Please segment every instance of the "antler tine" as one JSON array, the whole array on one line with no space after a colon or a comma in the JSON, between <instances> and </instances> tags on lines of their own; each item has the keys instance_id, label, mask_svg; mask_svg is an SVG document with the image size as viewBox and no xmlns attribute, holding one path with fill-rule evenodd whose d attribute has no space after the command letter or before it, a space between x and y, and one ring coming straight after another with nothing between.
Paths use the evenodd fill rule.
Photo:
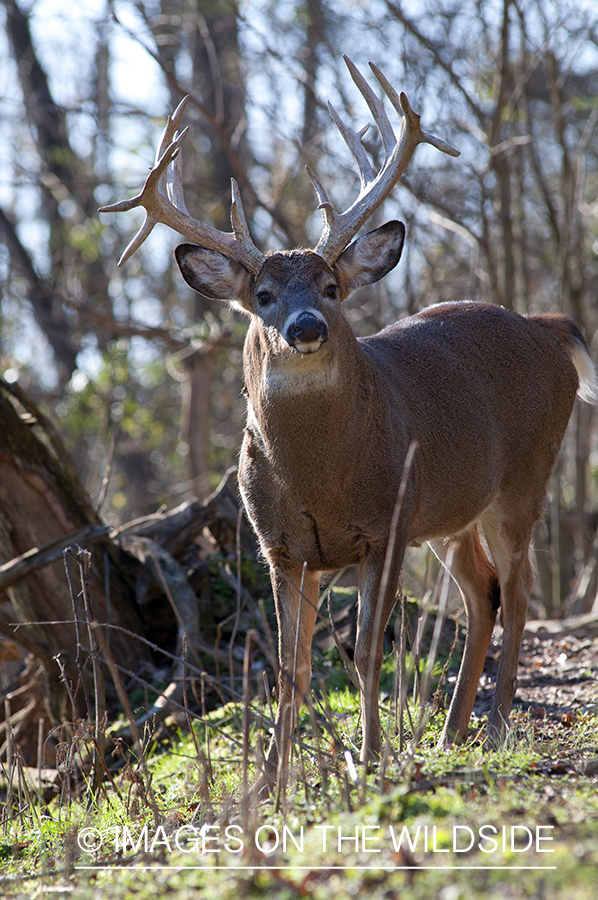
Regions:
<instances>
[{"instance_id":1,"label":"antler tine","mask_svg":"<svg viewBox=\"0 0 598 900\"><path fill-rule=\"evenodd\" d=\"M318 209L323 210L329 209L332 210L332 205L325 190L314 172L306 164L305 168L316 193L319 202Z\"/></svg>"},{"instance_id":2,"label":"antler tine","mask_svg":"<svg viewBox=\"0 0 598 900\"><path fill-rule=\"evenodd\" d=\"M251 243L251 239L242 203L241 195L238 184L234 178L231 178L231 209L230 213L231 223L235 237L239 241L245 243Z\"/></svg>"},{"instance_id":3,"label":"antler tine","mask_svg":"<svg viewBox=\"0 0 598 900\"><path fill-rule=\"evenodd\" d=\"M347 128L331 103L329 101L327 105L331 117L348 147L358 168L362 189L374 179L374 174L368 157L361 141L369 129L369 125L364 126L359 132L352 132Z\"/></svg>"},{"instance_id":4,"label":"antler tine","mask_svg":"<svg viewBox=\"0 0 598 900\"><path fill-rule=\"evenodd\" d=\"M386 156L390 156L397 142L392 126L388 118L382 102L375 94L366 80L348 57L342 56L345 62L353 80L369 107L382 140Z\"/></svg>"},{"instance_id":5,"label":"antler tine","mask_svg":"<svg viewBox=\"0 0 598 900\"><path fill-rule=\"evenodd\" d=\"M177 153L173 159L171 165L167 167L166 174L166 192L169 199L174 206L184 213L188 215L188 211L186 205L184 197L183 180L183 172L182 153Z\"/></svg>"},{"instance_id":6,"label":"antler tine","mask_svg":"<svg viewBox=\"0 0 598 900\"><path fill-rule=\"evenodd\" d=\"M173 205L186 214L188 213L184 197L183 182L183 160L182 153L178 153L173 157L172 164L166 168L166 194ZM157 151L155 166L159 163L161 156L171 143L179 137L178 128L189 100L189 94L181 100L173 114L169 116Z\"/></svg>"},{"instance_id":7,"label":"antler tine","mask_svg":"<svg viewBox=\"0 0 598 900\"><path fill-rule=\"evenodd\" d=\"M162 133L161 138L156 153L155 161L154 165L156 166L166 150L178 136L178 127L189 100L189 95L186 95L181 101L174 112L168 116L166 125Z\"/></svg>"},{"instance_id":8,"label":"antler tine","mask_svg":"<svg viewBox=\"0 0 598 900\"><path fill-rule=\"evenodd\" d=\"M459 156L458 152L443 141L422 131L420 125L420 116L413 112L404 93L398 94L378 68L370 63L371 69L382 89L401 119L401 129L398 141L393 130L382 103L358 69L348 58L344 57L351 76L371 110L384 147L385 159L375 178L361 141L365 131L354 133L349 130L329 104L331 115L353 156L359 171L361 186L359 196L342 215L335 212L324 190L313 174L309 173L318 197L324 220L323 231L315 249L330 265L334 263L361 227L389 194L406 167L417 145L425 142L452 156Z\"/></svg>"},{"instance_id":9,"label":"antler tine","mask_svg":"<svg viewBox=\"0 0 598 900\"><path fill-rule=\"evenodd\" d=\"M157 223L166 220L160 214L163 207L171 206L172 210L179 211L169 203L161 189L161 183L171 162L180 152L181 146L189 129L185 129L163 152L150 172L141 192L132 199L107 206L99 208L98 212L117 212L126 211L140 206L145 209L146 215L142 226L126 248L117 265L122 266L139 248L149 235ZM186 233L177 228L181 234Z\"/></svg>"},{"instance_id":10,"label":"antler tine","mask_svg":"<svg viewBox=\"0 0 598 900\"><path fill-rule=\"evenodd\" d=\"M420 142L428 143L443 152L453 157L458 157L461 153L445 142L421 130L420 125L421 116L414 113L404 92L398 94L394 88L379 69L371 61L369 65L376 78L380 84L386 95L399 115L406 117L418 131L422 139Z\"/></svg>"},{"instance_id":11,"label":"antler tine","mask_svg":"<svg viewBox=\"0 0 598 900\"><path fill-rule=\"evenodd\" d=\"M260 269L265 257L252 242L244 213L238 188L235 182L232 189L231 221L233 229L232 233L222 232L191 217L187 211L183 191L181 146L188 132L188 127L179 133L178 128L189 97L185 97L172 115L168 119L157 150L155 162L140 193L132 199L100 208L99 212L119 212L141 207L145 208L146 216L143 224L124 252L118 263L119 267L134 254L159 222L167 225L183 236L201 245L238 261L255 275Z\"/></svg>"}]
</instances>

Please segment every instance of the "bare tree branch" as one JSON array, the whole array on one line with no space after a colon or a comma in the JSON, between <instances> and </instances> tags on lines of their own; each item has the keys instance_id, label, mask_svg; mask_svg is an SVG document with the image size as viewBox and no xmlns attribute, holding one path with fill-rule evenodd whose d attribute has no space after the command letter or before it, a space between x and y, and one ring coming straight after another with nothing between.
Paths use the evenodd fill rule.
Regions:
<instances>
[{"instance_id":1,"label":"bare tree branch","mask_svg":"<svg viewBox=\"0 0 598 900\"><path fill-rule=\"evenodd\" d=\"M3 233L14 266L25 279L27 286L27 295L33 309L36 320L46 336L53 350L62 381L68 381L77 367L76 359L78 348L72 337L71 329L65 318L64 313L51 285L39 276L28 253L17 235L15 224L0 207L0 229Z\"/></svg>"}]
</instances>

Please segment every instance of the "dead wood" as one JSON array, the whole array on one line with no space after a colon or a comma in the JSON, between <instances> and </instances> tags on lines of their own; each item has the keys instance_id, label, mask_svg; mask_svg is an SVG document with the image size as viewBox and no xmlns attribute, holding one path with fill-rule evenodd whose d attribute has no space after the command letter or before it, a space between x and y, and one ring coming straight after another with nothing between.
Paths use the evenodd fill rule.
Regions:
<instances>
[{"instance_id":1,"label":"dead wood","mask_svg":"<svg viewBox=\"0 0 598 900\"><path fill-rule=\"evenodd\" d=\"M243 553L256 555L256 546L249 526L240 512L235 470L228 471L217 489L203 504L195 498L175 508L111 529L99 518L56 431L19 387L0 382L0 631L20 653L14 672L33 667L37 674L25 691L17 673L4 678L2 696L11 698L11 729L29 761L33 761L41 719L44 741L58 724L91 716L99 684L107 675L106 698L109 704L118 699L107 668L102 672L89 637L91 619L109 624L110 651L124 669L141 677L171 658L172 695L179 696L184 635L187 665L198 672L214 666L238 669L239 664L221 641L212 612L207 570L201 559L207 545L234 558L240 546ZM91 553L84 571L81 561L87 547ZM163 693L167 708L173 708L169 690ZM212 632L209 636L202 629L207 622ZM171 621L165 633L160 621ZM163 619L151 620L156 611Z\"/></svg>"},{"instance_id":2,"label":"dead wood","mask_svg":"<svg viewBox=\"0 0 598 900\"><path fill-rule=\"evenodd\" d=\"M140 631L140 621L134 605L131 574L120 549L109 537L107 528L98 518L70 459L54 429L32 402L16 386L0 381L0 558L5 602L0 610L0 633L20 644L35 656L44 667L49 721L61 721L66 713L66 694L60 670L54 659L59 656L67 680L76 686L82 678L91 680L90 672L77 664L79 642L87 647L85 629L77 630L74 620L85 623L85 612L77 596L83 587L78 573L73 571L74 599L70 597L62 554L63 550L77 538L91 544L92 554L89 576L89 601L96 617L115 622L132 631ZM148 656L142 647L135 647L117 634L113 648L120 658L136 665Z\"/></svg>"},{"instance_id":3,"label":"dead wood","mask_svg":"<svg viewBox=\"0 0 598 900\"><path fill-rule=\"evenodd\" d=\"M170 511L154 517L146 524L137 525L130 523L131 529L137 536L150 538L176 558L182 555L189 545L207 528L216 544L225 551L232 552L236 550L237 529L240 505L237 490L236 469L232 468L227 471L215 492L202 502L196 499L184 503ZM240 539L242 552L253 556L257 554L254 536L244 514L240 524ZM118 530L123 533L130 528L126 525Z\"/></svg>"},{"instance_id":4,"label":"dead wood","mask_svg":"<svg viewBox=\"0 0 598 900\"><path fill-rule=\"evenodd\" d=\"M526 622L524 637L536 637L540 639L549 639L575 633L579 633L587 636L598 635L598 611L574 616L563 619L539 620Z\"/></svg>"},{"instance_id":5,"label":"dead wood","mask_svg":"<svg viewBox=\"0 0 598 900\"><path fill-rule=\"evenodd\" d=\"M109 525L87 525L49 542L41 548L35 547L19 556L0 566L0 591L4 591L30 573L51 563L62 558L64 550L70 546L76 544L88 546L95 542L100 538L110 533Z\"/></svg>"},{"instance_id":6,"label":"dead wood","mask_svg":"<svg viewBox=\"0 0 598 900\"><path fill-rule=\"evenodd\" d=\"M201 639L198 598L192 589L184 569L169 552L154 540L135 534L120 537L119 544L142 564L142 571L137 580L137 601L143 604L144 594L152 588L164 594L171 606L178 624L177 655L183 652L183 636L185 635L194 662L201 667L202 663L196 649Z\"/></svg>"}]
</instances>

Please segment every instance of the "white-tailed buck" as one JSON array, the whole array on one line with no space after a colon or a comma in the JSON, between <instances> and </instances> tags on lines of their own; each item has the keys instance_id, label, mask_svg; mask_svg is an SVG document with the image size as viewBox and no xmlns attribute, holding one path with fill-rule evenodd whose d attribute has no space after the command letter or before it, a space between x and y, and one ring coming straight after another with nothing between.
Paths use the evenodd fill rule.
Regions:
<instances>
[{"instance_id":1,"label":"white-tailed buck","mask_svg":"<svg viewBox=\"0 0 598 900\"><path fill-rule=\"evenodd\" d=\"M286 762L293 717L309 686L311 646L321 574L356 564L359 569L359 608L355 660L361 691L364 762L380 750L378 694L384 631L394 605L405 548L428 540L442 559L452 544L452 573L462 593L467 613L467 633L463 659L444 732L444 742L464 740L499 604L504 630L497 681L487 728L494 743L502 738L508 725L532 575L529 551L533 529L544 509L547 486L577 394L591 402L595 393L595 373L583 336L573 321L559 314L525 316L477 301L436 305L366 338L356 339L342 312L342 303L355 288L378 281L399 262L405 234L403 223L393 221L349 243L397 182L418 143L424 142L456 157L457 151L423 131L404 94L398 95L375 66L371 69L402 122L397 140L381 101L349 60L348 69L372 112L386 156L377 175L372 170L359 134L348 130L331 107L331 114L359 167L360 195L344 214L335 212L321 183L309 172L325 222L316 248L261 253L251 241L236 184L232 184L232 233L223 233L190 217L183 201L179 149L187 131L177 132L185 101L168 121L154 166L139 197L102 210L118 211L144 206L146 221L120 262L137 250L156 222L163 222L196 243L177 246L176 257L185 281L201 294L233 303L251 319L243 353L248 413L239 466L239 483L244 503L270 567L278 620L280 665L276 736L267 755L271 767ZM482 529L490 552L489 560L479 537Z\"/></svg>"}]
</instances>

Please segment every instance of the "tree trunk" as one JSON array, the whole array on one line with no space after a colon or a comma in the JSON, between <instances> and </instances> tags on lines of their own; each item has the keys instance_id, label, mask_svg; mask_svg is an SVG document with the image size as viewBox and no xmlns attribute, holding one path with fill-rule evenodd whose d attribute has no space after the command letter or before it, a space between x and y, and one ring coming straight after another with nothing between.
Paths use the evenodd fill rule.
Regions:
<instances>
[{"instance_id":1,"label":"tree trunk","mask_svg":"<svg viewBox=\"0 0 598 900\"><path fill-rule=\"evenodd\" d=\"M186 360L185 370L187 375L183 392L181 437L189 446L188 463L188 471L193 484L193 493L203 499L211 493L209 454L209 428L212 396L211 381L214 366L217 360L217 347L210 347L206 353L195 353Z\"/></svg>"},{"instance_id":2,"label":"tree trunk","mask_svg":"<svg viewBox=\"0 0 598 900\"><path fill-rule=\"evenodd\" d=\"M64 297L74 297L110 317L111 306L108 278L101 253L91 252L86 256L72 245L69 221L63 218L59 209L65 197L77 205L72 220L81 226L97 216L97 203L94 195L97 179L88 162L79 157L71 145L66 110L54 100L46 72L38 57L30 26L30 12L13 0L2 0L6 10L7 35L18 71L24 102L24 113L31 128L36 135L41 174L38 185L42 200L40 213L47 221L49 228L48 250L51 256L53 277L50 308L46 290L41 296L30 271L34 267L30 261L25 267L29 297L38 323L48 338L56 358L58 374L62 382L68 381L76 367L76 353L79 348L79 338L76 329L62 307ZM104 347L113 334L97 327L95 331L100 347ZM24 269L21 251L16 257L20 272ZM11 258L15 252L14 238L9 245ZM69 277L63 283L62 272L69 272Z\"/></svg>"},{"instance_id":3,"label":"tree trunk","mask_svg":"<svg viewBox=\"0 0 598 900\"><path fill-rule=\"evenodd\" d=\"M0 380L0 564L87 526L102 526L93 509L70 461L53 429L18 389ZM54 657L59 656L68 680L76 687L83 678L91 677L88 640L78 567L72 563L69 567L75 600L71 598L64 560L57 561L31 572L27 577L8 587L2 598L11 604L0 610L0 633L20 643L37 657L44 667L50 718L60 722L67 713L65 685L61 683L59 666ZM131 563L107 535L102 535L93 544L89 579L91 616L141 634L142 628L132 599L134 595ZM123 665L136 670L149 655L142 645L118 631L112 631L109 636L112 652ZM24 623L16 633L10 622ZM73 623L75 618L81 623L76 627Z\"/></svg>"}]
</instances>

